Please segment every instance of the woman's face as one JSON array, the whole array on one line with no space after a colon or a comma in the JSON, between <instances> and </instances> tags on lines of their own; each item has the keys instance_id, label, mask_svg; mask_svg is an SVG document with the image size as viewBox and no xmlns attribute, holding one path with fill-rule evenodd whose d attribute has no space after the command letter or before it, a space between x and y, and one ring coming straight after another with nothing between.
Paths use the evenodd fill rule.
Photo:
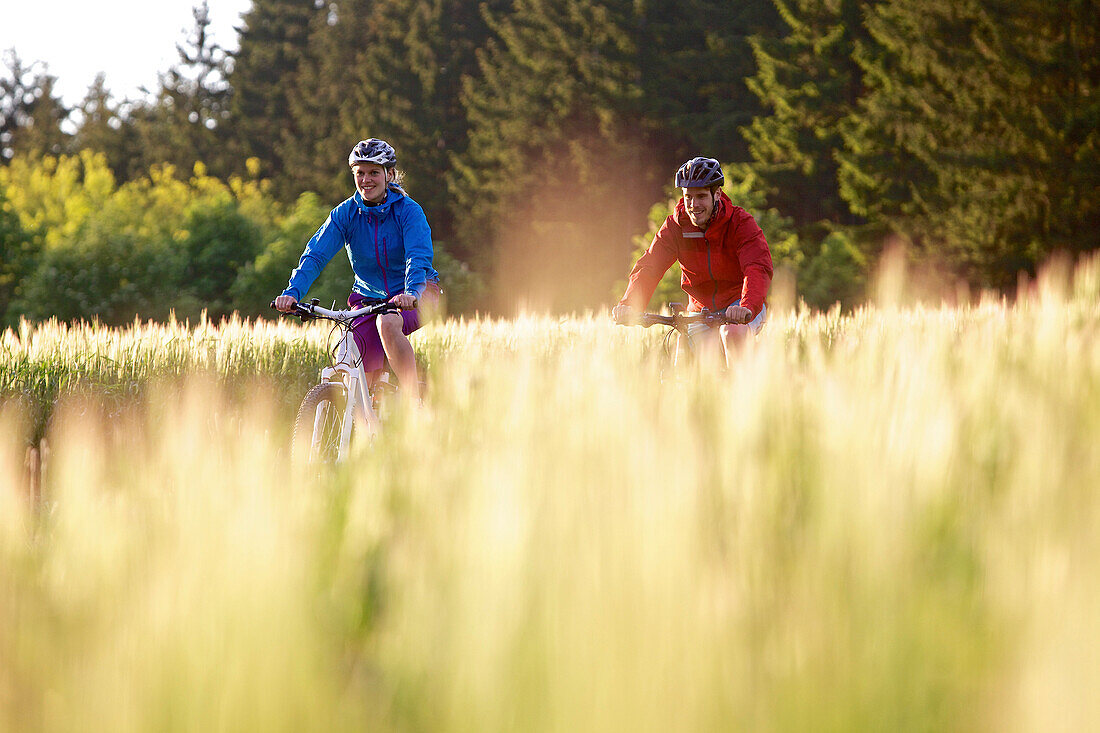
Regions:
<instances>
[{"instance_id":1,"label":"woman's face","mask_svg":"<svg viewBox=\"0 0 1100 733\"><path fill-rule=\"evenodd\" d=\"M385 168L377 164L361 163L351 167L357 190L365 201L377 203L382 201L386 193L386 185L389 177Z\"/></svg>"}]
</instances>

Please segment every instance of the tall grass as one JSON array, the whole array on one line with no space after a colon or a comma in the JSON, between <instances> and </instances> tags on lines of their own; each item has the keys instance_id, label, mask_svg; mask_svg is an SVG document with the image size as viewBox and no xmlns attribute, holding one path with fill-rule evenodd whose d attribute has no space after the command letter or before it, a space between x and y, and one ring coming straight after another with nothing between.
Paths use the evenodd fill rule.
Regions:
<instances>
[{"instance_id":1,"label":"tall grass","mask_svg":"<svg viewBox=\"0 0 1100 733\"><path fill-rule=\"evenodd\" d=\"M1074 731L1095 728L1100 712L1091 692L1100 684L1100 499L1100 268L1094 260L1070 275L1051 273L1014 306L995 299L953 308L882 303L850 314L781 311L728 375L701 366L673 373L660 357L659 334L610 326L605 317L449 322L421 332L418 348L431 363L432 392L425 408L398 412L379 437L333 474L312 475L288 463L274 389L242 401L238 387L207 375L119 415L88 401L62 401L51 421L44 506L34 510L17 491L24 425L7 402L0 484L0 726L11 730L776 731ZM240 354L266 338L266 325L237 333Z\"/></svg>"},{"instance_id":2,"label":"tall grass","mask_svg":"<svg viewBox=\"0 0 1100 733\"><path fill-rule=\"evenodd\" d=\"M275 396L283 409L296 407L296 400L327 361L328 329L318 325L303 329L290 322L250 321L235 318L213 324L204 318L197 325L173 320L164 324L138 321L126 328L109 328L96 323L65 324L52 320L38 325L23 321L18 331L0 332L0 397L21 399L35 416L35 431L40 437L55 406L69 396L91 396L119 411L150 396L150 387L202 373L225 387L260 389ZM175 392L161 391L169 399ZM256 385L257 380L266 380L266 385Z\"/></svg>"}]
</instances>

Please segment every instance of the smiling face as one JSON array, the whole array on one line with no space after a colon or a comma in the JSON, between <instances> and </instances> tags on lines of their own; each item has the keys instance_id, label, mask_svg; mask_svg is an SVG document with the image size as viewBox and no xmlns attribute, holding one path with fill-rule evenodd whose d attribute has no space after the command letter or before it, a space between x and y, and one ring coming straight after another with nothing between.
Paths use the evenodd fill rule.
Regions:
<instances>
[{"instance_id":1,"label":"smiling face","mask_svg":"<svg viewBox=\"0 0 1100 733\"><path fill-rule=\"evenodd\" d=\"M710 218L714 210L715 202L715 195L711 188L682 188L685 208L691 221L695 226L703 228Z\"/></svg>"},{"instance_id":2,"label":"smiling face","mask_svg":"<svg viewBox=\"0 0 1100 733\"><path fill-rule=\"evenodd\" d=\"M356 188L366 202L379 203L384 199L386 194L387 182L393 179L391 175L382 165L367 163L353 165L352 170Z\"/></svg>"}]
</instances>

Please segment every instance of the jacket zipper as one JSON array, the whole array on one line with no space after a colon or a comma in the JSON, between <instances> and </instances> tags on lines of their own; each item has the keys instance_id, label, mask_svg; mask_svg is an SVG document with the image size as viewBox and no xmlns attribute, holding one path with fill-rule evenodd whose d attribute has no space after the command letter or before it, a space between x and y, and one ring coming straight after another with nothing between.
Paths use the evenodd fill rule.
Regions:
<instances>
[{"instance_id":1,"label":"jacket zipper","mask_svg":"<svg viewBox=\"0 0 1100 733\"><path fill-rule=\"evenodd\" d=\"M386 275L386 271L379 256L378 241L378 231L380 222L378 218L371 216L371 219L374 224L374 244L376 259L376 263L379 267L382 273L384 291L388 297L390 293L388 286L388 279ZM388 253L387 255L387 263L388 261Z\"/></svg>"},{"instance_id":2,"label":"jacket zipper","mask_svg":"<svg viewBox=\"0 0 1100 733\"><path fill-rule=\"evenodd\" d=\"M706 235L705 230L700 230L703 232L703 236L706 252L708 272L710 274L714 287L712 297L711 310L715 310L716 306L718 287L718 283L713 271L711 259L711 251L709 239ZM719 211L715 210L708 221L708 225L718 216Z\"/></svg>"},{"instance_id":3,"label":"jacket zipper","mask_svg":"<svg viewBox=\"0 0 1100 733\"><path fill-rule=\"evenodd\" d=\"M718 289L718 284L712 269L711 258L711 250L709 244L709 240L704 233L704 241L706 250L708 271L714 284L714 288L712 296L712 303L711 310L716 310L716 300Z\"/></svg>"}]
</instances>

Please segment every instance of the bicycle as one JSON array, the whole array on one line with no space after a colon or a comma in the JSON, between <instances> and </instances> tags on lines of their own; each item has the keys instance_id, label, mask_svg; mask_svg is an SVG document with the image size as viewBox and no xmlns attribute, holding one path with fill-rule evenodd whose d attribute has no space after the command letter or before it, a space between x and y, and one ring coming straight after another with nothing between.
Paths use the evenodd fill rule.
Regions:
<instances>
[{"instance_id":1,"label":"bicycle","mask_svg":"<svg viewBox=\"0 0 1100 733\"><path fill-rule=\"evenodd\" d=\"M330 310L319 305L319 300L315 298L308 303L296 303L287 316L298 317L303 323L312 320L331 320L342 333L332 351L333 364L322 369L318 383L307 391L296 414L293 439L293 455L299 460L320 464L334 464L342 462L348 458L353 426L357 419L365 426L372 437L381 429L381 407L397 392L397 384L387 364L368 373L364 370L361 355L353 337L352 322L358 318L400 312L400 307L385 300L354 310Z\"/></svg>"},{"instance_id":2,"label":"bicycle","mask_svg":"<svg viewBox=\"0 0 1100 733\"><path fill-rule=\"evenodd\" d=\"M724 311L703 310L699 311L687 311L681 303L670 303L671 315L664 315L656 313L644 312L629 320L613 319L619 325L640 325L646 328L658 325L669 326L664 338L664 350L666 357L673 361L672 346L671 342L674 334L678 334L680 343L686 345L687 352L692 358L695 354L695 345L694 332L735 323L727 318Z\"/></svg>"}]
</instances>

